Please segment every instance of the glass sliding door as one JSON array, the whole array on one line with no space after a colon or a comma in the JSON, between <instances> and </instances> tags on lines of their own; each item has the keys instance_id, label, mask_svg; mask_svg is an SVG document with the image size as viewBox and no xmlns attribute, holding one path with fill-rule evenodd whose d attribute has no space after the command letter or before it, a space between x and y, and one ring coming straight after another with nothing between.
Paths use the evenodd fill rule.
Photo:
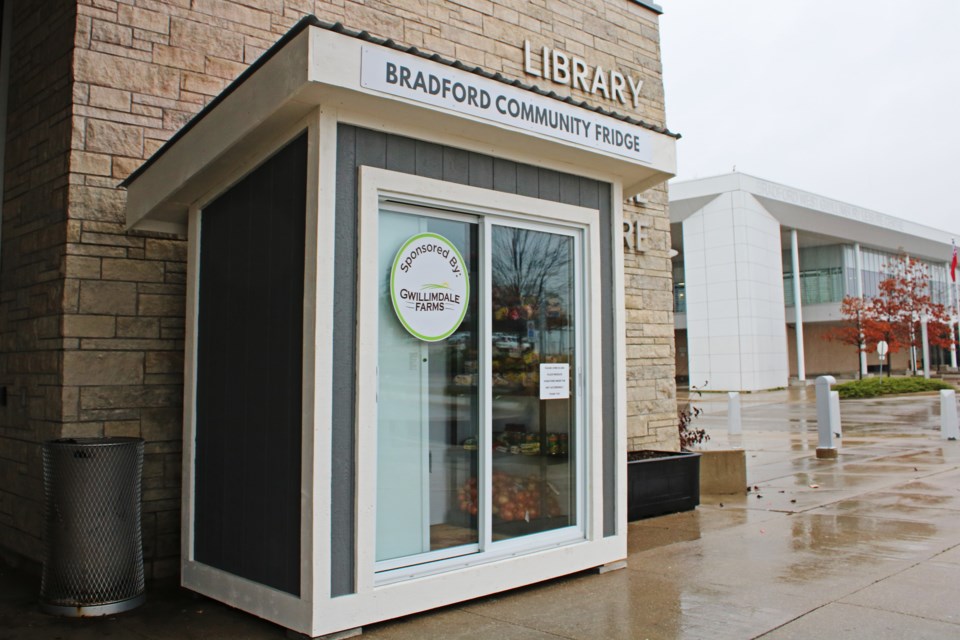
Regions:
<instances>
[{"instance_id":1,"label":"glass sliding door","mask_svg":"<svg viewBox=\"0 0 960 640\"><path fill-rule=\"evenodd\" d=\"M467 304L462 321L453 333L441 340L427 341L410 333L393 306L391 295L391 274L397 253L411 238L425 234L447 239L462 257L468 276L476 276L478 255L478 227L476 222L427 216L383 207L379 217L379 303L376 558L379 571L476 551L478 544L478 518L477 485L479 423L477 302L475 295ZM401 305L436 304L409 300L401 301Z\"/></svg>"},{"instance_id":2,"label":"glass sliding door","mask_svg":"<svg viewBox=\"0 0 960 640\"><path fill-rule=\"evenodd\" d=\"M375 569L386 582L434 569L418 566L470 554L509 554L523 548L563 543L583 537L583 403L579 389L583 337L581 229L491 214L470 215L401 203L381 202L378 218L376 541ZM463 299L468 301L449 318L426 322L424 317L441 317L447 304ZM413 277L411 273L432 259L431 267ZM460 281L461 267L469 286Z\"/></svg>"},{"instance_id":3,"label":"glass sliding door","mask_svg":"<svg viewBox=\"0 0 960 640\"><path fill-rule=\"evenodd\" d=\"M492 366L492 537L494 541L577 525L577 401L575 389L577 330L577 266L574 235L495 224L491 230L491 265L490 306L492 317L490 343Z\"/></svg>"}]
</instances>

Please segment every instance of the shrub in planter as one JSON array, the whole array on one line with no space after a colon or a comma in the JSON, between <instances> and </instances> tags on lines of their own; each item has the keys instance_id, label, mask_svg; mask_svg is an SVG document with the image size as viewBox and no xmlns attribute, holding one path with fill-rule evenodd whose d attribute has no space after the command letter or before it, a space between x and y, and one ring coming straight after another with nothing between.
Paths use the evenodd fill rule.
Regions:
<instances>
[{"instance_id":1,"label":"shrub in planter","mask_svg":"<svg viewBox=\"0 0 960 640\"><path fill-rule=\"evenodd\" d=\"M710 439L709 435L701 428L693 428L692 421L702 413L702 409L691 404L685 408L678 410L678 428L681 451L690 451L692 447L702 444Z\"/></svg>"}]
</instances>

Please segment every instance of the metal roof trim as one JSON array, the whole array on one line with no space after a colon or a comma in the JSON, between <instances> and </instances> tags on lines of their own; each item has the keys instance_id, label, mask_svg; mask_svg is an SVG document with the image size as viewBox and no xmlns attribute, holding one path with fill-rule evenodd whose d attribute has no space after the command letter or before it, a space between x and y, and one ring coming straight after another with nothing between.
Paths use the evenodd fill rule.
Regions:
<instances>
[{"instance_id":1,"label":"metal roof trim","mask_svg":"<svg viewBox=\"0 0 960 640\"><path fill-rule=\"evenodd\" d=\"M662 15L664 12L661 6L655 3L648 0L633 0L635 3L645 7L657 13L658 14Z\"/></svg>"}]
</instances>

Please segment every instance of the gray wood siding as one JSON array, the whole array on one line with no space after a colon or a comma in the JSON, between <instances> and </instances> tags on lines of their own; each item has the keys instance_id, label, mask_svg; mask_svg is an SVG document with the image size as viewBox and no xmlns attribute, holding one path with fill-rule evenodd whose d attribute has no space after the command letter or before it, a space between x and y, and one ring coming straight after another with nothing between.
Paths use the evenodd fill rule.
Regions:
<instances>
[{"instance_id":1,"label":"gray wood siding","mask_svg":"<svg viewBox=\"0 0 960 640\"><path fill-rule=\"evenodd\" d=\"M202 214L200 243L196 439L195 558L200 562L295 595L300 593L300 530L303 285L306 199L306 135L292 142L205 208Z\"/></svg>"}]
</instances>

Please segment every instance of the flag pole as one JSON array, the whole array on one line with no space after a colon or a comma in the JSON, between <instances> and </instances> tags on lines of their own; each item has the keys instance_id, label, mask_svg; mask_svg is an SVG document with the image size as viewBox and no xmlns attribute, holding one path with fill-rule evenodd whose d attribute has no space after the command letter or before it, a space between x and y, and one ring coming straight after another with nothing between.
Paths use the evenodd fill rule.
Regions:
<instances>
[{"instance_id":1,"label":"flag pole","mask_svg":"<svg viewBox=\"0 0 960 640\"><path fill-rule=\"evenodd\" d=\"M958 364L957 362L958 336L960 336L960 282L954 280L954 285L955 295L954 294L955 310L954 321L951 325L951 332L953 335L953 345L951 345L951 353L952 367L957 368Z\"/></svg>"},{"instance_id":2,"label":"flag pole","mask_svg":"<svg viewBox=\"0 0 960 640\"><path fill-rule=\"evenodd\" d=\"M958 336L960 336L960 281L958 281L956 276L957 266L957 249L955 240L953 237L951 241L953 249L950 267L951 267L951 277L954 288L954 294L955 312L954 321L951 325L951 330L953 341L951 348L951 366L956 369L957 365Z\"/></svg>"}]
</instances>

